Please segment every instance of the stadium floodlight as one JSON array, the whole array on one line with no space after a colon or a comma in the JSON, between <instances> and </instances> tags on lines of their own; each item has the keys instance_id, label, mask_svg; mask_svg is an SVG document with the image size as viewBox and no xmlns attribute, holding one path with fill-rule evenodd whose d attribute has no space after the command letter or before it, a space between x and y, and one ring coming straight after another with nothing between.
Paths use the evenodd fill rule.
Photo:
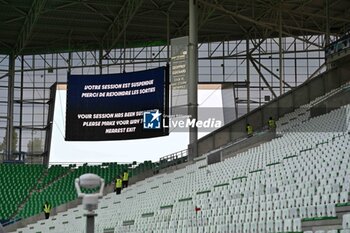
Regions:
<instances>
[{"instance_id":1,"label":"stadium floodlight","mask_svg":"<svg viewBox=\"0 0 350 233\"><path fill-rule=\"evenodd\" d=\"M98 206L98 199L102 197L103 195L104 186L105 184L104 179L100 178L97 174L87 173L75 179L75 186L79 198L83 198L82 202L85 210L87 210L87 214L83 214L87 217L86 226L86 233L94 233L94 224L94 219L97 215L94 210L96 210ZM81 191L81 188L91 189L99 187L100 187L99 192L96 193L86 194Z\"/></svg>"}]
</instances>

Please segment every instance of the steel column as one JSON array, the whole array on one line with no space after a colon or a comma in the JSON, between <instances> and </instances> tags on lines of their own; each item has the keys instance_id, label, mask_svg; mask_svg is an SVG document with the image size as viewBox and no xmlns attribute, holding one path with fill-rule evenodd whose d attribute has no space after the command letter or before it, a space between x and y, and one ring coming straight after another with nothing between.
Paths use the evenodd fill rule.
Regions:
<instances>
[{"instance_id":1,"label":"steel column","mask_svg":"<svg viewBox=\"0 0 350 233\"><path fill-rule=\"evenodd\" d=\"M103 65L102 67L103 63L103 49L100 49L99 52L99 74L103 74Z\"/></svg>"},{"instance_id":2,"label":"steel column","mask_svg":"<svg viewBox=\"0 0 350 233\"><path fill-rule=\"evenodd\" d=\"M198 105L197 101L198 89L197 85L198 81L198 14L197 9L198 11L198 5L196 0L189 0L189 41L188 50L189 66L188 95L188 99L189 113L191 120L193 119L197 120L198 116L198 108L197 110ZM191 151L189 154L189 160L193 160L193 158L197 156L197 148L198 130L196 126L190 128L189 136L189 140Z\"/></svg>"},{"instance_id":3,"label":"steel column","mask_svg":"<svg viewBox=\"0 0 350 233\"><path fill-rule=\"evenodd\" d=\"M18 136L19 144L19 152L21 155L22 149L22 134L23 128L22 130L23 124L23 104L24 86L24 57L22 54L21 59L21 80L20 103L20 112L19 133L19 138Z\"/></svg>"},{"instance_id":4,"label":"steel column","mask_svg":"<svg viewBox=\"0 0 350 233\"><path fill-rule=\"evenodd\" d=\"M330 24L329 8L330 7L329 4L329 0L325 0L325 7L326 21L326 25L325 42L325 47L329 45L330 43L330 27L329 22Z\"/></svg>"},{"instance_id":5,"label":"steel column","mask_svg":"<svg viewBox=\"0 0 350 233\"><path fill-rule=\"evenodd\" d=\"M14 73L15 67L15 57L12 53L9 57L9 66L8 87L8 94L7 117L7 121L6 142L6 152L7 160L10 160L12 155L13 151L12 145L13 137L13 119L14 99L14 81L15 71Z\"/></svg>"},{"instance_id":6,"label":"steel column","mask_svg":"<svg viewBox=\"0 0 350 233\"><path fill-rule=\"evenodd\" d=\"M170 62L170 17L169 13L170 15L169 10L166 15L167 17L167 64L171 63Z\"/></svg>"},{"instance_id":7,"label":"steel column","mask_svg":"<svg viewBox=\"0 0 350 233\"><path fill-rule=\"evenodd\" d=\"M250 38L246 39L246 66L247 82L247 113L250 112L250 62L249 58L250 56L249 49L250 51L249 43L249 39Z\"/></svg>"},{"instance_id":8,"label":"steel column","mask_svg":"<svg viewBox=\"0 0 350 233\"><path fill-rule=\"evenodd\" d=\"M279 14L279 75L280 81L279 79L280 91L280 95L282 95L284 91L283 90L283 79L284 81L283 72L283 54L282 43L283 45L282 38L282 12L280 9Z\"/></svg>"}]
</instances>

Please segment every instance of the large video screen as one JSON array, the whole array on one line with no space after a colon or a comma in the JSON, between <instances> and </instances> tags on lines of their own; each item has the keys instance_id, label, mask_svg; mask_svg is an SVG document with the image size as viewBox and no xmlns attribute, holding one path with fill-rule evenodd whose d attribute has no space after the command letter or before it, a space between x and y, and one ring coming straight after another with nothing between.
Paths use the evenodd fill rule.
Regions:
<instances>
[{"instance_id":1,"label":"large video screen","mask_svg":"<svg viewBox=\"0 0 350 233\"><path fill-rule=\"evenodd\" d=\"M116 74L94 75L68 75L67 90L66 130L65 141L93 141L134 139L155 137L168 135L169 132L167 127L163 127L163 117L168 115L168 95L169 81L168 70L165 66L159 68L137 72Z\"/></svg>"}]
</instances>

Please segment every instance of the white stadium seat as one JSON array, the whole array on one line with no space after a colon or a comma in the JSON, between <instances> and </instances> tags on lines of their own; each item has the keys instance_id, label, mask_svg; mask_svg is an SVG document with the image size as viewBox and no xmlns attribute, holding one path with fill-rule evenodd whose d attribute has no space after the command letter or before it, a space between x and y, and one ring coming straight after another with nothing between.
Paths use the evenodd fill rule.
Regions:
<instances>
[{"instance_id":1,"label":"white stadium seat","mask_svg":"<svg viewBox=\"0 0 350 233\"><path fill-rule=\"evenodd\" d=\"M206 167L206 160L202 160L171 173L155 175L128 187L121 195L108 194L100 200L96 221L96 232L102 232L109 228L115 228L114 232L219 232L252 233L301 231L301 219L306 218L336 216L335 204L349 202L350 176L350 137L348 127L343 119L349 111L350 106L346 105L327 114L311 118L306 106L302 106L294 112L286 115L277 122L277 130L281 136L220 162ZM58 214L55 221L43 221L45 225L38 222L15 232L36 232L41 231L53 233L64 232L83 232L85 221L83 208L81 205L66 212L66 216ZM350 230L350 213L343 216L343 232ZM68 224L60 224L67 218ZM124 226L128 220L132 226ZM289 119L293 119L287 124L282 124ZM194 211L196 207L200 208L199 212Z\"/></svg>"}]
</instances>

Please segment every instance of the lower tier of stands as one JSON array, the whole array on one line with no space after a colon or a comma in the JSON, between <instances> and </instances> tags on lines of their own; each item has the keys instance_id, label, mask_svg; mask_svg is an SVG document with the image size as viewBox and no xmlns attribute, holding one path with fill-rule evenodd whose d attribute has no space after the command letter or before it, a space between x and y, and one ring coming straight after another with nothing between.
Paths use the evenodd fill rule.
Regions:
<instances>
[{"instance_id":1,"label":"lower tier of stands","mask_svg":"<svg viewBox=\"0 0 350 233\"><path fill-rule=\"evenodd\" d=\"M341 206L349 206L350 178L350 106L345 106L327 114L306 120L300 119L304 122L293 127L293 132L285 132L278 138L218 163L209 165L203 160L171 173L157 175L137 183L122 191L122 195L108 194L100 200L96 221L96 232L106 233L127 232L215 232L255 233L274 232L301 232L303 223L307 221L337 219L337 209ZM55 216L48 220L44 220L15 231L24 233L39 232L84 232L85 220L83 207L79 206ZM336 229L321 230L317 233L350 232L349 215L344 215L342 228Z\"/></svg>"}]
</instances>

